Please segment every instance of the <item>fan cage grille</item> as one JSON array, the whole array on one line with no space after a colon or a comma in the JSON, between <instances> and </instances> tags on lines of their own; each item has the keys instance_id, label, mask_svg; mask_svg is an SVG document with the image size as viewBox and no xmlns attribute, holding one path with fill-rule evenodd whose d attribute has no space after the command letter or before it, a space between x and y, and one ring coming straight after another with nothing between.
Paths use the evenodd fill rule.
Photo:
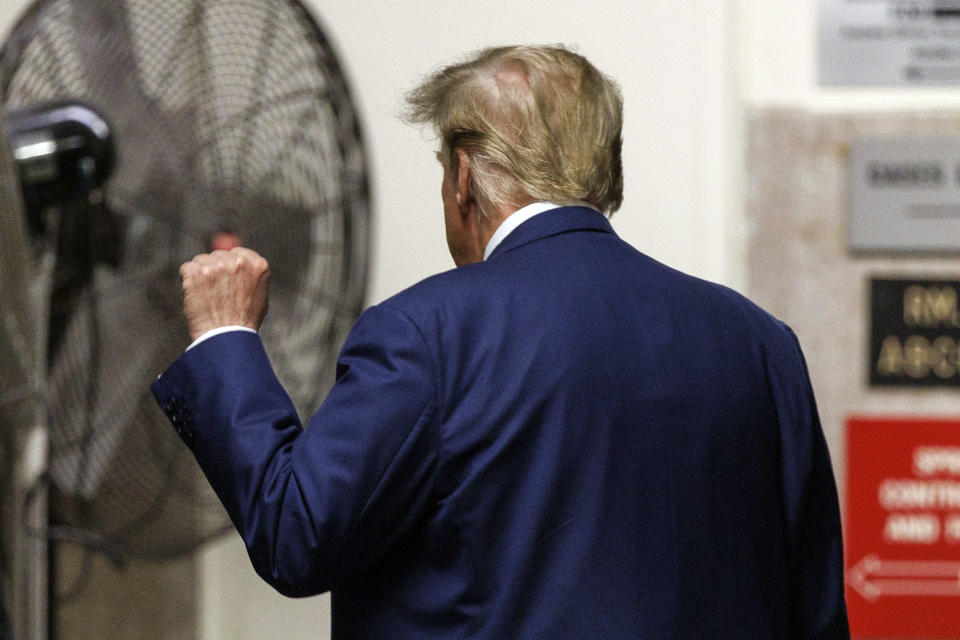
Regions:
<instances>
[{"instance_id":1,"label":"fan cage grille","mask_svg":"<svg viewBox=\"0 0 960 640\"><path fill-rule=\"evenodd\" d=\"M155 559L181 555L230 527L228 517L150 395L148 385L179 354L188 340L180 313L179 264L208 249L213 233L229 229L271 263L271 314L260 332L278 375L303 417L313 410L332 382L336 352L364 303L370 198L365 154L357 115L335 54L313 17L294 0L44 0L32 4L0 52L0 103L9 110L75 99L94 106L111 125L116 143L116 170L104 189L101 206L73 200L58 208L60 251L54 276L48 390L51 438L52 519L57 523L93 533L116 552ZM104 224L113 226L122 248L117 267L93 261Z\"/></svg>"}]
</instances>

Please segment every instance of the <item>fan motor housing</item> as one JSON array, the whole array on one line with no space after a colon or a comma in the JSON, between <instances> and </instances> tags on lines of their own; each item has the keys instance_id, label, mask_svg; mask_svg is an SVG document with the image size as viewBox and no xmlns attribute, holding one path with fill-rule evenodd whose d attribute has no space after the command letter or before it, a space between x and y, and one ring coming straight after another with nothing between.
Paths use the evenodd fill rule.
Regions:
<instances>
[{"instance_id":1,"label":"fan motor housing","mask_svg":"<svg viewBox=\"0 0 960 640\"><path fill-rule=\"evenodd\" d=\"M80 102L61 102L11 112L6 116L12 154L18 171L31 229L36 232L42 231L42 214L45 209L71 195L84 193L103 186L110 174L114 164L114 148L111 130L105 119L95 108Z\"/></svg>"}]
</instances>

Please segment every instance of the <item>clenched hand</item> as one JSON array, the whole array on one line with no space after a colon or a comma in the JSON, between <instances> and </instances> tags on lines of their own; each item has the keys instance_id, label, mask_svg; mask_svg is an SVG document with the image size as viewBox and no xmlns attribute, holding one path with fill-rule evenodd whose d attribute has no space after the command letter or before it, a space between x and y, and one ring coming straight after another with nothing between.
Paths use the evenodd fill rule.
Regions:
<instances>
[{"instance_id":1,"label":"clenched hand","mask_svg":"<svg viewBox=\"0 0 960 640\"><path fill-rule=\"evenodd\" d=\"M236 247L228 251L218 250L208 254L200 254L180 267L184 297L184 312L192 341L213 328L236 325L258 330L268 310L269 266L266 260L254 251L243 247Z\"/></svg>"}]
</instances>

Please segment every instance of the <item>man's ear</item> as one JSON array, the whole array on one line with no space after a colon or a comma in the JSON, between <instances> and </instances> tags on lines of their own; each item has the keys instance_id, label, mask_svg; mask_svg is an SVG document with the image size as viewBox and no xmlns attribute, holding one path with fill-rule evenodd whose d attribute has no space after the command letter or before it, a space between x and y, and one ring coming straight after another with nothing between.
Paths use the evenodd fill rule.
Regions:
<instances>
[{"instance_id":1,"label":"man's ear","mask_svg":"<svg viewBox=\"0 0 960 640\"><path fill-rule=\"evenodd\" d=\"M474 198L472 191L471 169L469 156L463 149L456 149L458 166L457 181L456 201L462 211L471 204Z\"/></svg>"}]
</instances>

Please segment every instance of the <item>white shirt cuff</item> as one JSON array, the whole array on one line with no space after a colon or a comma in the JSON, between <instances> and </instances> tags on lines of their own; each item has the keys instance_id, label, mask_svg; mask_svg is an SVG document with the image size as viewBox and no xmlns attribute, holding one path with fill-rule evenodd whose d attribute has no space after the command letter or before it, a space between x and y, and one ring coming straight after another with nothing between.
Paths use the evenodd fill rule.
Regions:
<instances>
[{"instance_id":1,"label":"white shirt cuff","mask_svg":"<svg viewBox=\"0 0 960 640\"><path fill-rule=\"evenodd\" d=\"M235 331L244 331L252 333L258 333L249 327L235 325L213 328L200 336L187 347L185 351L188 351L204 341L219 334Z\"/></svg>"}]
</instances>

